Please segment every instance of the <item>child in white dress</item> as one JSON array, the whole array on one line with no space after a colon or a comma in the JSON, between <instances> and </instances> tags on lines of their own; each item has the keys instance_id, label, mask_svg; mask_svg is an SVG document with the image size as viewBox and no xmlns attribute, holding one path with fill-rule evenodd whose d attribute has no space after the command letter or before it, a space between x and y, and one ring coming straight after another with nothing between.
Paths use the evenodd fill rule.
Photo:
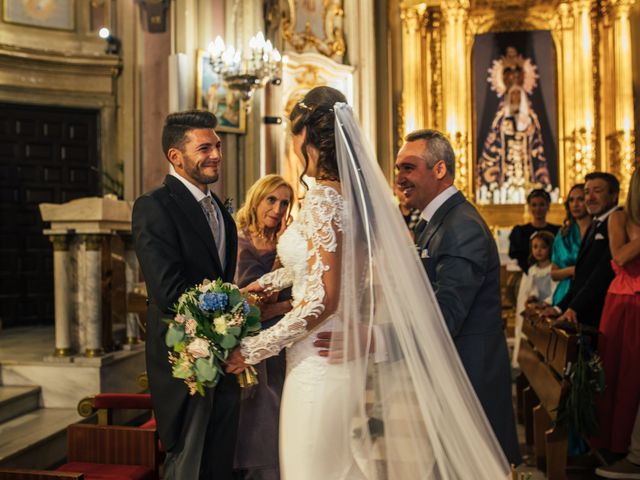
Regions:
<instances>
[{"instance_id":1,"label":"child in white dress","mask_svg":"<svg viewBox=\"0 0 640 480\"><path fill-rule=\"evenodd\" d=\"M517 302L514 350L512 360L512 366L516 367L518 364L517 359L522 335L523 313L528 303L541 303L552 304L552 297L557 283L551 279L551 252L554 239L554 235L547 231L542 230L534 233L530 239L530 253L529 258L530 266L527 274L523 275L519 290Z\"/></svg>"}]
</instances>

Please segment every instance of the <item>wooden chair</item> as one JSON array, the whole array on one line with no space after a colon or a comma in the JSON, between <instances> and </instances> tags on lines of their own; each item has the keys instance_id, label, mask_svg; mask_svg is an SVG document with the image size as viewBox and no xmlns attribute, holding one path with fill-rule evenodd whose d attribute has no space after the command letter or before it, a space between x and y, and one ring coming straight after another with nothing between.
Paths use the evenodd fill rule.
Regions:
<instances>
[{"instance_id":1,"label":"wooden chair","mask_svg":"<svg viewBox=\"0 0 640 480\"><path fill-rule=\"evenodd\" d=\"M72 424L67 429L67 462L55 471L46 471L11 469L0 469L0 480L56 480L79 479L89 480L107 478L117 478L123 480L158 480L160 461L157 452L157 431L132 427L108 426L85 424Z\"/></svg>"},{"instance_id":2,"label":"wooden chair","mask_svg":"<svg viewBox=\"0 0 640 480\"><path fill-rule=\"evenodd\" d=\"M80 416L87 418L97 413L97 421L99 425L113 425L114 412L121 410L142 410L148 412L143 423L136 426L143 428L155 429L155 420L151 415L152 407L150 394L146 393L137 394L121 393L102 393L83 398L78 404L77 410Z\"/></svg>"},{"instance_id":3,"label":"wooden chair","mask_svg":"<svg viewBox=\"0 0 640 480\"><path fill-rule=\"evenodd\" d=\"M81 473L58 472L52 471L17 469L0 469L0 480L85 480L85 476Z\"/></svg>"}]
</instances>

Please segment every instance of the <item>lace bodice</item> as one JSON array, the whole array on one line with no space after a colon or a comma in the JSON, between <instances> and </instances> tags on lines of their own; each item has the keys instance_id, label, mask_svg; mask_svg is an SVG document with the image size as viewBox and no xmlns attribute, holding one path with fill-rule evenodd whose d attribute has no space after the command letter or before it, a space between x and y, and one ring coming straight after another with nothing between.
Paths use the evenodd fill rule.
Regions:
<instances>
[{"instance_id":1,"label":"lace bodice","mask_svg":"<svg viewBox=\"0 0 640 480\"><path fill-rule=\"evenodd\" d=\"M343 200L340 194L333 188L325 185L316 185L308 191L297 220L293 222L279 240L278 254L283 267L262 277L258 282L268 290L279 290L292 286L293 308L277 324L255 336L246 338L241 342L241 351L247 364L255 364L268 357L275 355L307 334L309 320L319 318L325 310L325 286L323 282L323 274L329 270L327 259L336 253L339 246L339 234L342 230Z\"/></svg>"}]
</instances>

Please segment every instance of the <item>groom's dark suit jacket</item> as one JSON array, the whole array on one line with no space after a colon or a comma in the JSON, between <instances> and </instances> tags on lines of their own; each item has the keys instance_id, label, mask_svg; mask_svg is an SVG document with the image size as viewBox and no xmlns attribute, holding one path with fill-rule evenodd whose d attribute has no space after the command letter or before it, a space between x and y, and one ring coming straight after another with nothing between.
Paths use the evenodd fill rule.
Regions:
<instances>
[{"instance_id":1,"label":"groom's dark suit jacket","mask_svg":"<svg viewBox=\"0 0 640 480\"><path fill-rule=\"evenodd\" d=\"M438 209L426 228L416 239L420 256L433 287L444 318L466 371L491 425L510 463L519 464L521 460L516 434L512 403L510 366L501 313L500 283L499 279L500 263L495 241L486 224L477 211L458 191Z\"/></svg>"},{"instance_id":2,"label":"groom's dark suit jacket","mask_svg":"<svg viewBox=\"0 0 640 480\"><path fill-rule=\"evenodd\" d=\"M133 208L132 229L136 252L148 290L148 307L146 341L146 363L150 390L160 438L166 450L179 449L189 402L199 402L208 401L198 395L190 396L183 381L172 377L165 340L167 325L162 319L173 317L171 308L185 290L207 279L221 278L232 283L235 272L237 249L237 236L235 223L218 198L214 197L223 215L226 235L226 268L222 268L214 239L202 209L189 190L175 177L167 175L162 186L137 198ZM215 395L225 398L225 402L217 401L210 407L222 410L215 413L215 418L223 418L223 423L234 443L237 420L225 415L237 415L237 404L239 400L239 391L236 379L232 375L224 377L215 390ZM225 395L219 395L221 389Z\"/></svg>"}]
</instances>

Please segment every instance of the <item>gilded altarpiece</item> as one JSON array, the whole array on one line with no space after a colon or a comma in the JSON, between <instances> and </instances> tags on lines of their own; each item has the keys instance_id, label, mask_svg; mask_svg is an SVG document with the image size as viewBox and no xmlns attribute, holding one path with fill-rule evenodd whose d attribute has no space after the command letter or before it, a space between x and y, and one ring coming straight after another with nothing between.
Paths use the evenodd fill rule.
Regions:
<instances>
[{"instance_id":1,"label":"gilded altarpiece","mask_svg":"<svg viewBox=\"0 0 640 480\"><path fill-rule=\"evenodd\" d=\"M629 15L635 0L608 0L598 1L580 0L561 2L525 0L445 0L438 2L407 1L400 5L402 29L403 99L397 110L401 136L414 128L436 128L447 132L456 151L457 160L456 185L470 198L476 198L477 143L485 140L477 138L473 92L472 53L476 36L492 32L517 32L543 30L550 31L555 51L555 71L557 98L557 151L559 199L563 197L572 185L582 181L588 172L598 169L610 171L619 176L625 194L635 158L631 52L632 47ZM522 205L482 206L483 213L491 225L504 226L523 222L527 216ZM554 219L563 215L560 205L555 205L551 212Z\"/></svg>"}]
</instances>

